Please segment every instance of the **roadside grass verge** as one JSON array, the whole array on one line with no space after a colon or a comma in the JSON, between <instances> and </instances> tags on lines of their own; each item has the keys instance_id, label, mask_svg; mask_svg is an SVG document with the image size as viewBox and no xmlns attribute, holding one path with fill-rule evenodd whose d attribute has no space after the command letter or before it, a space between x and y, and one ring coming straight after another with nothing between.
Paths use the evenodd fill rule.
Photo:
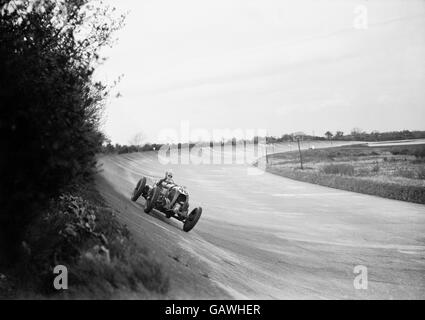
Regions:
<instances>
[{"instance_id":1,"label":"roadside grass verge","mask_svg":"<svg viewBox=\"0 0 425 320\"><path fill-rule=\"evenodd\" d=\"M349 164L328 164L330 165L325 165L322 169L325 174L334 174L347 175L351 176L354 175L354 166Z\"/></svg>"},{"instance_id":2,"label":"roadside grass verge","mask_svg":"<svg viewBox=\"0 0 425 320\"><path fill-rule=\"evenodd\" d=\"M424 145L388 147L369 147L365 145L354 145L349 146L303 151L303 159L305 170L300 170L298 152L288 152L269 155L266 171L292 179L321 185L334 188L399 200L425 204L425 172Z\"/></svg>"},{"instance_id":3,"label":"roadside grass verge","mask_svg":"<svg viewBox=\"0 0 425 320\"><path fill-rule=\"evenodd\" d=\"M425 204L425 188L421 187L410 186L406 187L395 183L375 181L356 177L336 175L334 174L330 175L323 173L305 170L282 168L267 168L267 171L279 175L296 180L344 190L378 196L386 198Z\"/></svg>"},{"instance_id":4,"label":"roadside grass verge","mask_svg":"<svg viewBox=\"0 0 425 320\"><path fill-rule=\"evenodd\" d=\"M65 194L51 202L49 209L30 227L22 246L22 260L8 275L13 280L15 289L12 298L91 299L134 298L143 299L162 298L167 293L169 285L169 279L164 273L161 266L149 253L147 249L139 246L133 241L127 228L118 222L112 210L106 207L103 200L94 188L86 186L80 187L74 194ZM55 275L52 270L58 265L62 265L67 267L69 273L68 285L69 289L57 291L53 286Z\"/></svg>"}]
</instances>

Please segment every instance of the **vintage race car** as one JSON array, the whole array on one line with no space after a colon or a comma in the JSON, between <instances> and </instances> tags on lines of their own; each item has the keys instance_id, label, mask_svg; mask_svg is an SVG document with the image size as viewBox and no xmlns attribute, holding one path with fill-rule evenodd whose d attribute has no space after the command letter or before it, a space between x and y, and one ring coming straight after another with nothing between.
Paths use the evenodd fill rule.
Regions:
<instances>
[{"instance_id":1,"label":"vintage race car","mask_svg":"<svg viewBox=\"0 0 425 320\"><path fill-rule=\"evenodd\" d=\"M144 212L149 213L154 209L155 209L165 214L169 218L173 217L183 222L183 230L188 233L197 223L202 213L202 208L198 207L194 209L189 213L189 195L184 187L173 183L166 183L164 182L158 185L156 182L152 185L148 185L146 177L142 177L138 182L132 194L131 199L134 203L138 200L140 196L144 197L146 200Z\"/></svg>"}]
</instances>

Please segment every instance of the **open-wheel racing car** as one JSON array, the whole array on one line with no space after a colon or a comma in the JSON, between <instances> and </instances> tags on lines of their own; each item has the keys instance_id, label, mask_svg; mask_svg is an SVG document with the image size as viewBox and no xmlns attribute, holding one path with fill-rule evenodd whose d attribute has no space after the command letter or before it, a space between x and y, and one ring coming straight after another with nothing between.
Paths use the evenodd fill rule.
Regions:
<instances>
[{"instance_id":1,"label":"open-wheel racing car","mask_svg":"<svg viewBox=\"0 0 425 320\"><path fill-rule=\"evenodd\" d=\"M145 213L149 213L154 209L155 209L165 214L167 218L173 217L183 222L183 230L188 233L197 223L202 213L202 208L198 207L194 209L189 213L189 195L185 188L185 187L172 183L163 182L161 183L155 183L152 185L148 185L146 177L142 177L138 182L132 194L131 199L134 202L138 200L141 195L146 199L145 210L144 208Z\"/></svg>"}]
</instances>

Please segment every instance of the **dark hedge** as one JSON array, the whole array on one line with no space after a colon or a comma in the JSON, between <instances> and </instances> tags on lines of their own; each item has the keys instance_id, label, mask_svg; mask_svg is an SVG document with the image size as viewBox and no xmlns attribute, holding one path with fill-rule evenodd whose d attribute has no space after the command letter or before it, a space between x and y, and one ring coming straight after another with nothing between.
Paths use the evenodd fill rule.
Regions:
<instances>
[{"instance_id":1,"label":"dark hedge","mask_svg":"<svg viewBox=\"0 0 425 320\"><path fill-rule=\"evenodd\" d=\"M103 136L98 129L103 99L106 95L106 86L94 81L92 75L99 56L97 52L101 46L107 44L111 31L116 30L116 24L105 21L108 9L93 9L91 17L93 24L87 24L86 15L82 9L88 1L76 0L66 1L60 8L56 1L32 1L33 5L31 9L28 1L17 2L0 0L0 139L1 143L0 166L0 255L5 257L1 261L12 261L16 258L21 239L26 227L46 205L49 199L57 195L76 181L90 179L95 165L95 154L100 151ZM77 37L78 31L82 28L89 32L86 38Z\"/></svg>"}]
</instances>

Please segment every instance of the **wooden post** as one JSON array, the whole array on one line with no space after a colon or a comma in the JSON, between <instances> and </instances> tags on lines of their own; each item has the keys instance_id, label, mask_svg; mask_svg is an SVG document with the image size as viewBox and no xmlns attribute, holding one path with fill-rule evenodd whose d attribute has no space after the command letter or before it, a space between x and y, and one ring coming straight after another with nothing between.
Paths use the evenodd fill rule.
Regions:
<instances>
[{"instance_id":1,"label":"wooden post","mask_svg":"<svg viewBox=\"0 0 425 320\"><path fill-rule=\"evenodd\" d=\"M266 142L265 146L266 158L266 165L270 164L269 163L268 158L267 141Z\"/></svg>"},{"instance_id":2,"label":"wooden post","mask_svg":"<svg viewBox=\"0 0 425 320\"><path fill-rule=\"evenodd\" d=\"M300 148L300 140L298 136L297 139L298 147L300 158L300 162L301 168L303 171L303 167L302 154Z\"/></svg>"}]
</instances>

